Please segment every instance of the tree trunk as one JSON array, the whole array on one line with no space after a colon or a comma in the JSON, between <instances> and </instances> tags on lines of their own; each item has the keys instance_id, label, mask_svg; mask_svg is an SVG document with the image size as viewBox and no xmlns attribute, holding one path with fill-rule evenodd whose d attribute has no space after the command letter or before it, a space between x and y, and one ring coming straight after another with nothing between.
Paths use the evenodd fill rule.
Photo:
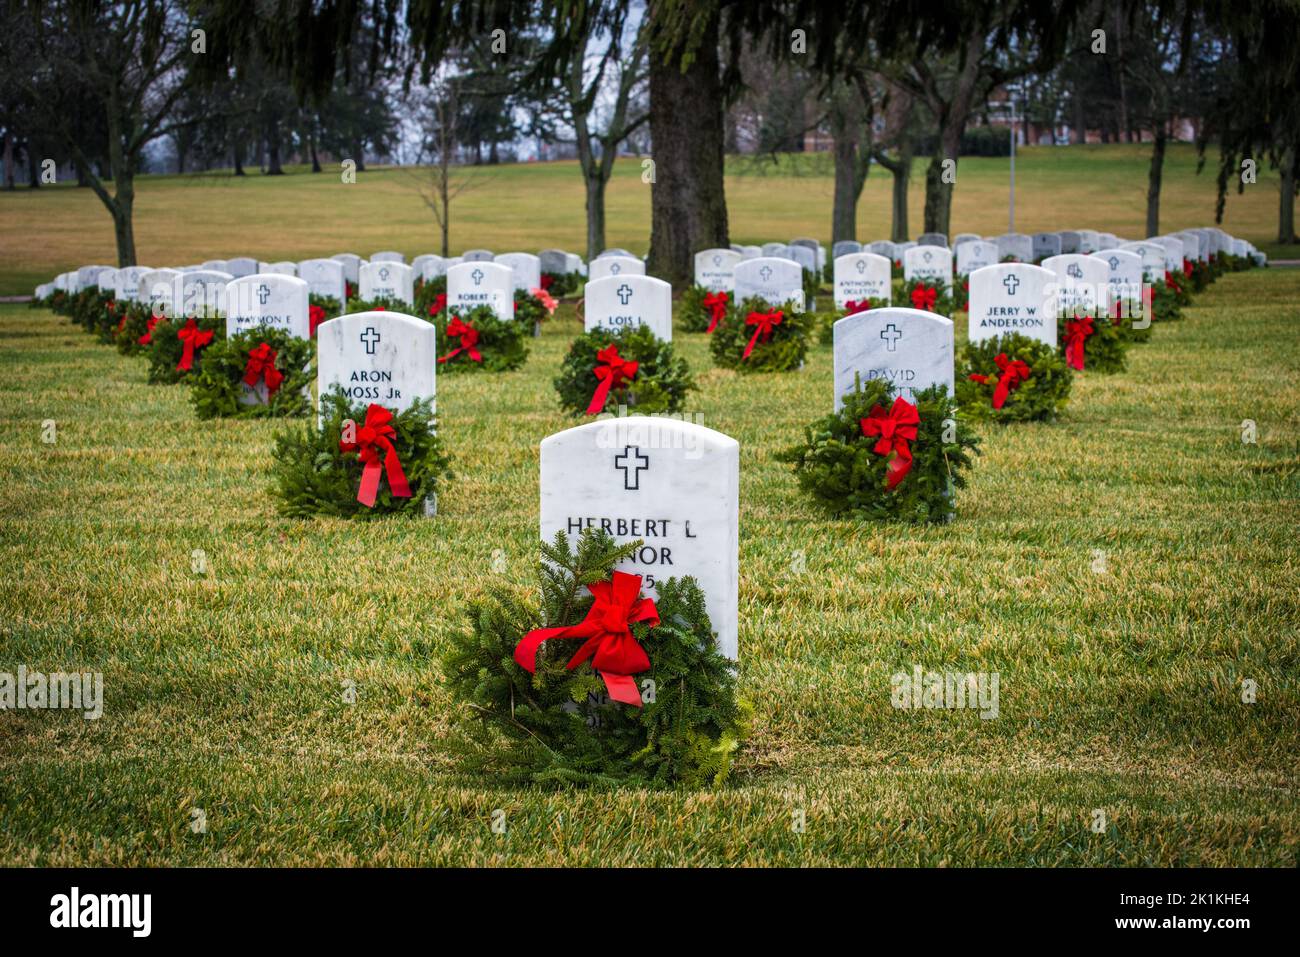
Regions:
<instances>
[{"instance_id":1,"label":"tree trunk","mask_svg":"<svg viewBox=\"0 0 1300 957\"><path fill-rule=\"evenodd\" d=\"M909 219L908 196L912 158L910 152L905 152L900 157L900 162L891 172L893 177L892 192L891 241L896 243L907 242L909 234Z\"/></svg>"},{"instance_id":2,"label":"tree trunk","mask_svg":"<svg viewBox=\"0 0 1300 957\"><path fill-rule=\"evenodd\" d=\"M588 262L605 249L606 234L605 192L606 182L600 175L598 171L594 171L594 175L586 176L587 251Z\"/></svg>"},{"instance_id":3,"label":"tree trunk","mask_svg":"<svg viewBox=\"0 0 1300 957\"><path fill-rule=\"evenodd\" d=\"M364 172L366 169L364 161L364 143L359 139L354 142L354 156L357 172Z\"/></svg>"},{"instance_id":4,"label":"tree trunk","mask_svg":"<svg viewBox=\"0 0 1300 957\"><path fill-rule=\"evenodd\" d=\"M693 281L693 258L695 251L729 244L724 181L724 148L723 93L720 82L718 48L720 14L715 6L693 23L695 43L658 44L655 39L666 29L673 10L668 0L651 0L647 11L651 19L651 51L649 67L650 126L653 154L651 189L652 224L648 272L682 289ZM683 54L689 55L683 68Z\"/></svg>"},{"instance_id":5,"label":"tree trunk","mask_svg":"<svg viewBox=\"0 0 1300 957\"><path fill-rule=\"evenodd\" d=\"M266 175L284 175L281 158L280 143L280 120L278 115L273 115L268 121L265 134L266 142Z\"/></svg>"},{"instance_id":6,"label":"tree trunk","mask_svg":"<svg viewBox=\"0 0 1300 957\"><path fill-rule=\"evenodd\" d=\"M1296 154L1294 147L1284 153L1280 171L1280 189L1278 243L1293 244L1297 242L1295 222L1296 176Z\"/></svg>"},{"instance_id":7,"label":"tree trunk","mask_svg":"<svg viewBox=\"0 0 1300 957\"><path fill-rule=\"evenodd\" d=\"M1166 151L1167 133L1164 123L1159 123L1154 130L1154 139L1148 178L1146 225L1146 236L1158 236L1160 200L1163 166Z\"/></svg>"},{"instance_id":8,"label":"tree trunk","mask_svg":"<svg viewBox=\"0 0 1300 957\"><path fill-rule=\"evenodd\" d=\"M40 188L40 173L34 146L30 138L25 145L25 153L27 162L29 179L29 188L34 189Z\"/></svg>"},{"instance_id":9,"label":"tree trunk","mask_svg":"<svg viewBox=\"0 0 1300 957\"><path fill-rule=\"evenodd\" d=\"M867 175L872 148L870 128L864 125L862 104L858 100L858 91L850 87L838 91L831 96L830 119L834 157L834 188L832 212L832 242L856 240L856 207Z\"/></svg>"},{"instance_id":10,"label":"tree trunk","mask_svg":"<svg viewBox=\"0 0 1300 957\"><path fill-rule=\"evenodd\" d=\"M3 183L6 190L15 190L13 139L12 132L6 128L4 139L3 154Z\"/></svg>"},{"instance_id":11,"label":"tree trunk","mask_svg":"<svg viewBox=\"0 0 1300 957\"><path fill-rule=\"evenodd\" d=\"M314 118L308 131L308 142L312 173L321 173L322 171L318 155L316 139L316 127Z\"/></svg>"},{"instance_id":12,"label":"tree trunk","mask_svg":"<svg viewBox=\"0 0 1300 957\"><path fill-rule=\"evenodd\" d=\"M244 144L241 136L237 137L234 142L234 150L233 154L234 162L234 176L242 176L246 175L244 170L243 163Z\"/></svg>"},{"instance_id":13,"label":"tree trunk","mask_svg":"<svg viewBox=\"0 0 1300 957\"><path fill-rule=\"evenodd\" d=\"M1074 144L1078 145L1086 143L1086 119L1084 111L1084 99L1080 90L1076 88L1072 97L1073 115L1073 127L1071 139Z\"/></svg>"}]
</instances>

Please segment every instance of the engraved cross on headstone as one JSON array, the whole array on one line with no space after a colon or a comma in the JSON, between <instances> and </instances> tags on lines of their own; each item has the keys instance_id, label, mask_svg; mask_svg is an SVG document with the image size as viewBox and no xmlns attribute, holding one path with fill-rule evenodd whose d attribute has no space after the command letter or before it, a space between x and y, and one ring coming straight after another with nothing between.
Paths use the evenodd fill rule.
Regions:
<instances>
[{"instance_id":1,"label":"engraved cross on headstone","mask_svg":"<svg viewBox=\"0 0 1300 957\"><path fill-rule=\"evenodd\" d=\"M480 285L483 278L484 278L484 274L481 269L476 269L470 274L473 281L476 286Z\"/></svg>"},{"instance_id":2,"label":"engraved cross on headstone","mask_svg":"<svg viewBox=\"0 0 1300 957\"><path fill-rule=\"evenodd\" d=\"M1015 274L1009 274L1003 279L1003 284L1006 288L1009 295L1015 295L1017 287L1020 283L1020 281Z\"/></svg>"},{"instance_id":3,"label":"engraved cross on headstone","mask_svg":"<svg viewBox=\"0 0 1300 957\"><path fill-rule=\"evenodd\" d=\"M615 467L623 471L625 490L639 490L639 473L649 467L649 460L638 447L626 446L623 452L614 459Z\"/></svg>"},{"instance_id":4,"label":"engraved cross on headstone","mask_svg":"<svg viewBox=\"0 0 1300 957\"><path fill-rule=\"evenodd\" d=\"M623 305L627 305L634 291L624 282L616 291L621 304Z\"/></svg>"},{"instance_id":5,"label":"engraved cross on headstone","mask_svg":"<svg viewBox=\"0 0 1300 957\"><path fill-rule=\"evenodd\" d=\"M887 341L887 350L891 352L896 351L896 345L897 341L902 335L901 331L891 322L880 332L880 339Z\"/></svg>"},{"instance_id":6,"label":"engraved cross on headstone","mask_svg":"<svg viewBox=\"0 0 1300 957\"><path fill-rule=\"evenodd\" d=\"M855 265L856 270L860 275L864 273L867 265L864 260L858 259Z\"/></svg>"},{"instance_id":7,"label":"engraved cross on headstone","mask_svg":"<svg viewBox=\"0 0 1300 957\"><path fill-rule=\"evenodd\" d=\"M260 304L265 305L269 299L270 293L269 287L264 283L259 285L257 293Z\"/></svg>"},{"instance_id":8,"label":"engraved cross on headstone","mask_svg":"<svg viewBox=\"0 0 1300 957\"><path fill-rule=\"evenodd\" d=\"M764 282L768 281L772 275L772 271L771 267L765 265L760 269L759 273Z\"/></svg>"},{"instance_id":9,"label":"engraved cross on headstone","mask_svg":"<svg viewBox=\"0 0 1300 957\"><path fill-rule=\"evenodd\" d=\"M381 339L380 334L372 327L367 327L363 334L359 337L361 342L365 344L367 354L373 355L375 352L375 346Z\"/></svg>"}]
</instances>

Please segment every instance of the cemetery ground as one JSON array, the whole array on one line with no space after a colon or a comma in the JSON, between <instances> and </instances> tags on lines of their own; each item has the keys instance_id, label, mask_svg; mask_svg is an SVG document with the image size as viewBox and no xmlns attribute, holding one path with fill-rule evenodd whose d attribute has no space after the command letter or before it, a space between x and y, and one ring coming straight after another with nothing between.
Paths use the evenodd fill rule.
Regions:
<instances>
[{"instance_id":1,"label":"cemetery ground","mask_svg":"<svg viewBox=\"0 0 1300 957\"><path fill-rule=\"evenodd\" d=\"M266 486L273 422L194 419L184 388L146 385L144 368L48 312L0 305L1 646L4 665L104 672L105 715L95 722L66 711L9 711L0 720L0 862L6 865L404 864L417 865L1295 865L1300 829L1297 795L1300 453L1300 271L1275 269L1225 275L1131 355L1127 373L1079 377L1066 415L1053 425L983 426L984 447L951 525L922 528L832 521L817 513L775 456L831 405L831 348L815 344L801 373L743 376L713 368L703 334L675 337L699 379L688 408L741 444L740 639L743 692L755 708L754 735L728 787L701 791L519 789L460 774L444 752L451 706L437 665L467 601L500 582L532 589L538 518L538 442L575 421L559 413L551 381L577 324L566 304L517 373L440 378L439 411L456 472L435 520L303 521L278 518ZM890 675L923 669L1000 674L999 714L893 708ZM172 260L244 247L209 236ZM41 422L57 423L57 442L42 444ZM505 811L506 833L490 830L494 810ZM1256 442L1242 442L1244 419L1256 422ZM193 572L194 550L203 550L206 574Z\"/></svg>"}]
</instances>

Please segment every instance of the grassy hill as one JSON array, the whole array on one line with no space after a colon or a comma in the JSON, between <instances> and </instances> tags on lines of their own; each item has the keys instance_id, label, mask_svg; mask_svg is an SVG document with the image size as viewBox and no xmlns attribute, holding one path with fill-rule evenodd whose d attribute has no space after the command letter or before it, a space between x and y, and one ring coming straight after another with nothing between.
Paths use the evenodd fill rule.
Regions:
<instances>
[{"instance_id":1,"label":"grassy hill","mask_svg":"<svg viewBox=\"0 0 1300 957\"><path fill-rule=\"evenodd\" d=\"M410 256L437 251L437 224L420 196L429 187L427 170L387 168L359 174L356 183L346 185L336 171L313 175L304 168L292 168L285 177L234 177L227 172L143 177L138 181L136 216L137 258L145 265L177 265L247 254L269 261L394 248ZM1024 232L1075 227L1102 229L1133 239L1144 238L1148 147L1140 145L1033 147L1021 151L1017 163L1017 228ZM584 191L575 162L466 168L460 172L470 186L453 204L452 249L535 250L555 245L582 253L585 247ZM117 262L111 220L90 189L60 186L0 193L4 256L0 258L0 294L29 294L36 284L82 264ZM807 235L829 242L832 182L829 154L786 156L776 161L732 157L726 184L732 241L758 243ZM966 157L959 164L952 232L1000 233L1007 230L1008 159ZM1214 224L1214 166L1197 175L1194 148L1183 144L1172 146L1166 163L1162 230ZM608 197L608 244L645 252L649 241L649 186L641 182L641 163L630 158L617 162ZM1223 229L1276 255L1277 179L1265 171L1258 183L1229 198ZM859 239L887 238L889 229L890 177L878 167L869 175L859 209ZM925 160L918 160L912 181L910 224L913 236L921 232Z\"/></svg>"}]
</instances>

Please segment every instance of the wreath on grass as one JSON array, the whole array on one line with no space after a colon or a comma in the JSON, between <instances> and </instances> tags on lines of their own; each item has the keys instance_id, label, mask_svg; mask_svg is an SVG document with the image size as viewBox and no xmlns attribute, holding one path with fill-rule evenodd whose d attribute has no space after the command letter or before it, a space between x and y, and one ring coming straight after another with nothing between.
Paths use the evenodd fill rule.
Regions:
<instances>
[{"instance_id":1,"label":"wreath on grass","mask_svg":"<svg viewBox=\"0 0 1300 957\"><path fill-rule=\"evenodd\" d=\"M526 361L529 351L526 341L526 332L531 330L519 319L505 320L498 317L490 306L480 305L467 311L457 312L445 309L431 319L437 328L443 353L438 359L440 372L503 372L519 368Z\"/></svg>"},{"instance_id":2,"label":"wreath on grass","mask_svg":"<svg viewBox=\"0 0 1300 957\"><path fill-rule=\"evenodd\" d=\"M393 513L426 514L426 500L434 500L440 483L450 479L450 459L437 433L430 400L419 400L397 414L378 404L353 403L336 388L321 398L321 420L287 428L275 437L272 453L273 494L280 512L291 517L328 516L366 519Z\"/></svg>"},{"instance_id":3,"label":"wreath on grass","mask_svg":"<svg viewBox=\"0 0 1300 957\"><path fill-rule=\"evenodd\" d=\"M1070 367L1054 347L1043 342L1017 333L1008 333L1001 336L969 343L965 346L961 370L956 383L957 400L963 411L974 419L986 419L1000 422L1046 420L1053 419L1067 405L1073 377Z\"/></svg>"},{"instance_id":4,"label":"wreath on grass","mask_svg":"<svg viewBox=\"0 0 1300 957\"><path fill-rule=\"evenodd\" d=\"M353 314L368 311L391 311L409 315L414 308L413 304L387 297L380 297L370 300L366 300L355 297L350 297L347 304L347 314Z\"/></svg>"},{"instance_id":5,"label":"wreath on grass","mask_svg":"<svg viewBox=\"0 0 1300 957\"><path fill-rule=\"evenodd\" d=\"M302 416L311 409L309 386L314 378L315 343L311 340L298 338L281 329L259 327L213 342L203 350L201 367L191 380L191 400L200 419L219 417L250 418ZM245 387L265 386L269 397L267 403L245 404L239 400L246 392Z\"/></svg>"},{"instance_id":6,"label":"wreath on grass","mask_svg":"<svg viewBox=\"0 0 1300 957\"><path fill-rule=\"evenodd\" d=\"M903 281L901 288L901 295L895 299L900 305L926 311L951 318L958 309L954 288L947 288L933 281L912 279Z\"/></svg>"},{"instance_id":7,"label":"wreath on grass","mask_svg":"<svg viewBox=\"0 0 1300 957\"><path fill-rule=\"evenodd\" d=\"M530 291L516 289L514 293L514 308L515 320L523 324L525 328L537 334L542 323L553 315L559 302L545 290L538 288Z\"/></svg>"},{"instance_id":8,"label":"wreath on grass","mask_svg":"<svg viewBox=\"0 0 1300 957\"><path fill-rule=\"evenodd\" d=\"M191 379L201 367L203 354L212 343L225 338L225 319L218 316L206 317L191 317L182 322L175 320L162 320L150 332L150 342L142 348L149 363L148 381L153 384L170 384Z\"/></svg>"},{"instance_id":9,"label":"wreath on grass","mask_svg":"<svg viewBox=\"0 0 1300 957\"><path fill-rule=\"evenodd\" d=\"M647 325L638 325L617 330L597 328L578 336L572 343L554 383L563 409L577 415L594 415L604 412L616 412L621 406L640 413L675 412L684 408L687 391L696 388L686 361L675 353L672 343L660 340Z\"/></svg>"},{"instance_id":10,"label":"wreath on grass","mask_svg":"<svg viewBox=\"0 0 1300 957\"><path fill-rule=\"evenodd\" d=\"M310 337L315 339L317 328L321 323L343 315L340 302L336 298L313 294L309 294L309 317Z\"/></svg>"},{"instance_id":11,"label":"wreath on grass","mask_svg":"<svg viewBox=\"0 0 1300 957\"><path fill-rule=\"evenodd\" d=\"M899 520L909 522L942 522L954 515L954 490L967 484L962 472L970 466L980 444L955 415L945 386L935 385L917 394L914 403L892 393L884 379L856 380L855 388L844 396L842 409L813 423L806 431L805 442L777 453L777 460L792 463L799 486L831 515L862 520Z\"/></svg>"},{"instance_id":12,"label":"wreath on grass","mask_svg":"<svg viewBox=\"0 0 1300 957\"><path fill-rule=\"evenodd\" d=\"M466 608L467 629L455 635L441 666L451 695L459 702L449 747L466 771L489 775L498 783L719 786L723 784L750 729L751 707L737 698L735 664L718 652L703 593L692 577L660 581L653 601L641 593L642 578L613 570L643 543L619 545L601 531L586 529L574 548L561 531L551 543L541 542L541 607L511 589L498 587Z\"/></svg>"},{"instance_id":13,"label":"wreath on grass","mask_svg":"<svg viewBox=\"0 0 1300 957\"><path fill-rule=\"evenodd\" d=\"M89 287L77 293L72 301L71 316L73 322L83 327L87 332L96 333L102 331L109 323L106 307L113 296L101 293L97 287Z\"/></svg>"},{"instance_id":14,"label":"wreath on grass","mask_svg":"<svg viewBox=\"0 0 1300 957\"><path fill-rule=\"evenodd\" d=\"M1111 322L1119 327L1121 336L1128 344L1149 342L1151 335L1151 329L1154 317L1154 303L1144 303L1141 297L1127 296L1111 304L1109 312Z\"/></svg>"},{"instance_id":15,"label":"wreath on grass","mask_svg":"<svg viewBox=\"0 0 1300 957\"><path fill-rule=\"evenodd\" d=\"M834 312L817 314L815 318L819 331L819 342L823 345L833 345L833 329L836 322L841 319L870 309L887 307L891 304L886 300L877 301L867 298L860 300L848 300L842 310L837 308Z\"/></svg>"},{"instance_id":16,"label":"wreath on grass","mask_svg":"<svg viewBox=\"0 0 1300 957\"><path fill-rule=\"evenodd\" d=\"M725 291L714 291L704 286L692 285L684 291L677 304L675 320L678 327L687 332L700 333L712 333L726 317L733 294Z\"/></svg>"},{"instance_id":17,"label":"wreath on grass","mask_svg":"<svg viewBox=\"0 0 1300 957\"><path fill-rule=\"evenodd\" d=\"M1190 284L1185 274L1180 270L1169 271L1165 270L1163 284L1164 288L1172 293L1176 304L1180 308L1191 304ZM1181 312L1177 315L1171 318L1181 318Z\"/></svg>"},{"instance_id":18,"label":"wreath on grass","mask_svg":"<svg viewBox=\"0 0 1300 957\"><path fill-rule=\"evenodd\" d=\"M446 305L447 279L445 274L427 280L417 278L414 287L415 310L414 314L422 316L427 315L432 316L437 314L432 309L436 304L439 312Z\"/></svg>"},{"instance_id":19,"label":"wreath on grass","mask_svg":"<svg viewBox=\"0 0 1300 957\"><path fill-rule=\"evenodd\" d=\"M119 314L112 333L112 340L121 354L131 356L138 355L147 351L152 345L156 327L169 321L165 313L154 314L150 303L133 302Z\"/></svg>"},{"instance_id":20,"label":"wreath on grass","mask_svg":"<svg viewBox=\"0 0 1300 957\"><path fill-rule=\"evenodd\" d=\"M1076 371L1085 371L1111 374L1123 371L1126 366L1126 355L1128 344L1119 325L1108 317L1081 314L1071 317L1062 315L1058 320L1058 347L1070 367Z\"/></svg>"},{"instance_id":21,"label":"wreath on grass","mask_svg":"<svg viewBox=\"0 0 1300 957\"><path fill-rule=\"evenodd\" d=\"M721 367L747 373L787 371L800 368L806 356L809 338L815 322L814 313L796 311L793 301L776 308L762 298L752 297L743 301L719 323L711 337L710 346L715 363Z\"/></svg>"},{"instance_id":22,"label":"wreath on grass","mask_svg":"<svg viewBox=\"0 0 1300 957\"><path fill-rule=\"evenodd\" d=\"M575 272L560 273L544 272L540 276L541 288L558 299L576 293L585 280L581 273Z\"/></svg>"}]
</instances>

